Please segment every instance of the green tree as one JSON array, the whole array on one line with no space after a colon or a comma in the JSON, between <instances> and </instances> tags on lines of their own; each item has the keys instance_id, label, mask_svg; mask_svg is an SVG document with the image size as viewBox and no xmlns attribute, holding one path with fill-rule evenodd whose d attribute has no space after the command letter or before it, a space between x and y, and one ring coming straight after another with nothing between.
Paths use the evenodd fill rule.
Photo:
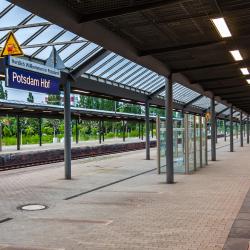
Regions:
<instances>
[{"instance_id":1,"label":"green tree","mask_svg":"<svg viewBox=\"0 0 250 250\"><path fill-rule=\"evenodd\" d=\"M31 103L34 103L34 97L32 93L33 92L29 92L28 94L27 101Z\"/></svg>"},{"instance_id":2,"label":"green tree","mask_svg":"<svg viewBox=\"0 0 250 250\"><path fill-rule=\"evenodd\" d=\"M59 95L50 95L49 93L48 97L47 104L58 105L62 104L61 103L61 96Z\"/></svg>"}]
</instances>

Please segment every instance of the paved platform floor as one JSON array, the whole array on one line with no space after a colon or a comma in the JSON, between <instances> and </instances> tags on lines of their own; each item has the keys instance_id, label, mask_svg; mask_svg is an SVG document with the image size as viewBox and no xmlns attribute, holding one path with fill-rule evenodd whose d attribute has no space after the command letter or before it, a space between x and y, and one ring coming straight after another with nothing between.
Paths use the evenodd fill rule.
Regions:
<instances>
[{"instance_id":1,"label":"paved platform floor","mask_svg":"<svg viewBox=\"0 0 250 250\"><path fill-rule=\"evenodd\" d=\"M165 185L165 175L156 175L156 149L152 150L152 160L146 162L144 150L73 161L73 180L69 181L63 179L64 172L62 163L51 164L42 166L9 171L0 173L0 250L29 249L103 249L107 250L128 249L173 250L182 249L203 250L222 249L247 193L250 187L250 146L241 147L235 145L236 152L228 153L229 146L222 147L222 142L216 145L221 148L217 151L218 162L210 162L208 166L191 175L176 175L176 184ZM38 211L23 211L16 209L21 205L34 203L45 204L49 209ZM96 188L120 180L124 180L115 184L93 191ZM135 175L139 175L133 178L125 179Z\"/></svg>"}]
</instances>

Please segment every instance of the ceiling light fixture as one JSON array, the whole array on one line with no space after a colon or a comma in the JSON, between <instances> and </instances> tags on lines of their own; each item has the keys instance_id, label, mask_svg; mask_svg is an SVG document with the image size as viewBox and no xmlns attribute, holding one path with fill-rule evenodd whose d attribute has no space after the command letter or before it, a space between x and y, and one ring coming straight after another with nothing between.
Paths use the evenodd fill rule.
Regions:
<instances>
[{"instance_id":1,"label":"ceiling light fixture","mask_svg":"<svg viewBox=\"0 0 250 250\"><path fill-rule=\"evenodd\" d=\"M235 61L240 61L244 59L242 57L239 50L234 50L230 51L230 52L233 57Z\"/></svg>"},{"instance_id":2,"label":"ceiling light fixture","mask_svg":"<svg viewBox=\"0 0 250 250\"><path fill-rule=\"evenodd\" d=\"M220 17L222 18L217 18L211 19L211 20L215 26L217 30L222 38L229 37L231 37L232 36L230 31L226 23L224 18Z\"/></svg>"},{"instance_id":3,"label":"ceiling light fixture","mask_svg":"<svg viewBox=\"0 0 250 250\"><path fill-rule=\"evenodd\" d=\"M73 90L76 92L80 93L89 94L91 92L80 90Z\"/></svg>"},{"instance_id":4,"label":"ceiling light fixture","mask_svg":"<svg viewBox=\"0 0 250 250\"><path fill-rule=\"evenodd\" d=\"M249 72L247 68L240 68L241 71L243 75L249 75Z\"/></svg>"},{"instance_id":5,"label":"ceiling light fixture","mask_svg":"<svg viewBox=\"0 0 250 250\"><path fill-rule=\"evenodd\" d=\"M246 80L249 85L250 83L250 79L248 79Z\"/></svg>"}]
</instances>

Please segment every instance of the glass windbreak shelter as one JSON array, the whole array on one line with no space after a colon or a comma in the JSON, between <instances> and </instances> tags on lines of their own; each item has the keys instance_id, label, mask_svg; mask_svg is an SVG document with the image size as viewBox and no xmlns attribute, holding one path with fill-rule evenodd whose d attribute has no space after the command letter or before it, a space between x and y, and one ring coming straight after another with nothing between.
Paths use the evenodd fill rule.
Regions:
<instances>
[{"instance_id":1,"label":"glass windbreak shelter","mask_svg":"<svg viewBox=\"0 0 250 250\"><path fill-rule=\"evenodd\" d=\"M204 117L194 115L190 114L182 114L173 119L173 138L174 170L175 173L191 173L200 168L206 165L207 161L207 140L206 121ZM157 127L159 138L157 138L158 142L158 169L162 170L166 168L166 128L164 119L159 119Z\"/></svg>"}]
</instances>

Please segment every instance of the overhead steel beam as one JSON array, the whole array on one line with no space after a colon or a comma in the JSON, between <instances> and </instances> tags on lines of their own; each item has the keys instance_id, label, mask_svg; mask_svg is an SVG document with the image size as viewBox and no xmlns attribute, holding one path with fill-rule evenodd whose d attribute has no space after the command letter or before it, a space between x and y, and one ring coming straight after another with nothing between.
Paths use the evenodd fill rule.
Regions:
<instances>
[{"instance_id":1,"label":"overhead steel beam","mask_svg":"<svg viewBox=\"0 0 250 250\"><path fill-rule=\"evenodd\" d=\"M103 98L120 100L123 99L130 99L132 103L144 103L148 96L147 94L138 92L133 90L131 90L128 88L116 86L109 84L103 84L103 82L99 82L93 79L91 79L83 77L79 77L74 81L71 82L72 89L80 90L89 92L93 93L93 95ZM154 106L165 107L165 105L164 98L154 97L152 97L150 101L151 107L152 105ZM203 114L204 111L201 109L193 107L188 107L187 111L191 113ZM175 110L183 110L183 105L179 104L181 103L174 102L173 105Z\"/></svg>"},{"instance_id":2,"label":"overhead steel beam","mask_svg":"<svg viewBox=\"0 0 250 250\"><path fill-rule=\"evenodd\" d=\"M224 94L232 94L236 93L234 94L246 93L246 91L250 91L249 88L249 86L245 85L245 89L244 86L238 87L229 88L229 89L226 87L222 88L224 89L219 89L216 91L214 91L215 95L220 95L220 96Z\"/></svg>"},{"instance_id":3,"label":"overhead steel beam","mask_svg":"<svg viewBox=\"0 0 250 250\"><path fill-rule=\"evenodd\" d=\"M232 100L230 99L249 98L250 100L250 93L248 92L244 92L246 93L236 93L234 94L232 93L221 95L220 94L221 98L226 98Z\"/></svg>"},{"instance_id":4,"label":"overhead steel beam","mask_svg":"<svg viewBox=\"0 0 250 250\"><path fill-rule=\"evenodd\" d=\"M198 96L192 100L185 104L184 104L183 108L184 106L184 109L189 106L195 102L199 100L204 96L202 95L200 95Z\"/></svg>"},{"instance_id":5,"label":"overhead steel beam","mask_svg":"<svg viewBox=\"0 0 250 250\"><path fill-rule=\"evenodd\" d=\"M164 19L156 20L155 19L154 24L171 24L176 23L180 24L182 21L182 23L186 21L193 22L193 21L198 22L200 19L205 18L207 19L208 17L210 18L215 17L215 18L221 15L222 14L218 11L219 12L209 12L204 14L202 13L191 15L188 12L187 16L180 17L174 18L169 18L169 16L168 16ZM240 5L239 3L238 5L234 5L234 8L233 8L229 10L224 10L223 8L223 12L224 16L231 15L238 10L246 9L245 4ZM142 27L146 25L152 24L151 22L147 21L145 22L141 22L135 25L133 22L132 26L133 28ZM119 28L130 28L131 26L126 24L126 26L119 26Z\"/></svg>"},{"instance_id":6,"label":"overhead steel beam","mask_svg":"<svg viewBox=\"0 0 250 250\"><path fill-rule=\"evenodd\" d=\"M21 45L21 48L24 49L31 48L44 47L53 46L64 45L68 44L68 45L72 44L83 43L87 43L87 41L85 40L78 40L74 41L67 41L59 42L43 43L37 44L25 45Z\"/></svg>"},{"instance_id":7,"label":"overhead steel beam","mask_svg":"<svg viewBox=\"0 0 250 250\"><path fill-rule=\"evenodd\" d=\"M198 48L202 47L211 46L219 44L224 44L225 42L224 40L221 40L217 41L212 41L195 43L183 45L170 47L160 48L151 49L139 51L139 56L143 57L145 56L159 54L170 52L172 52L182 50Z\"/></svg>"},{"instance_id":8,"label":"overhead steel beam","mask_svg":"<svg viewBox=\"0 0 250 250\"><path fill-rule=\"evenodd\" d=\"M241 62L237 61L239 62L232 62L220 63L205 65L194 67L177 68L171 70L174 72L174 73L190 71L192 71L206 69L217 67L219 67L235 65L239 64Z\"/></svg>"},{"instance_id":9,"label":"overhead steel beam","mask_svg":"<svg viewBox=\"0 0 250 250\"><path fill-rule=\"evenodd\" d=\"M220 86L218 83L217 86L212 86L208 85L209 89L212 91L217 90L221 90L225 89L229 90L230 88L230 90L235 88L236 87L246 87L247 85L248 84L244 84L230 85L227 86L227 85Z\"/></svg>"},{"instance_id":10,"label":"overhead steel beam","mask_svg":"<svg viewBox=\"0 0 250 250\"><path fill-rule=\"evenodd\" d=\"M51 25L53 24L49 22L41 22L39 23L23 24L12 26L1 27L0 30L1 31L15 30L29 28L44 26Z\"/></svg>"},{"instance_id":11,"label":"overhead steel beam","mask_svg":"<svg viewBox=\"0 0 250 250\"><path fill-rule=\"evenodd\" d=\"M148 3L140 4L130 4L129 6L111 9L98 12L85 14L79 18L79 23L89 22L112 17L127 14L145 10L150 9L151 9L175 3L180 3L186 1L184 0L169 0L167 1L163 0L160 0L156 1L149 1ZM134 2L133 0L132 3Z\"/></svg>"},{"instance_id":12,"label":"overhead steel beam","mask_svg":"<svg viewBox=\"0 0 250 250\"><path fill-rule=\"evenodd\" d=\"M225 80L230 80L234 79L236 80L243 79L245 78L239 75L235 75L235 76L224 77L210 78L206 79L202 79L196 80L192 82L193 84L196 83L202 83L211 82L215 82Z\"/></svg>"}]
</instances>

